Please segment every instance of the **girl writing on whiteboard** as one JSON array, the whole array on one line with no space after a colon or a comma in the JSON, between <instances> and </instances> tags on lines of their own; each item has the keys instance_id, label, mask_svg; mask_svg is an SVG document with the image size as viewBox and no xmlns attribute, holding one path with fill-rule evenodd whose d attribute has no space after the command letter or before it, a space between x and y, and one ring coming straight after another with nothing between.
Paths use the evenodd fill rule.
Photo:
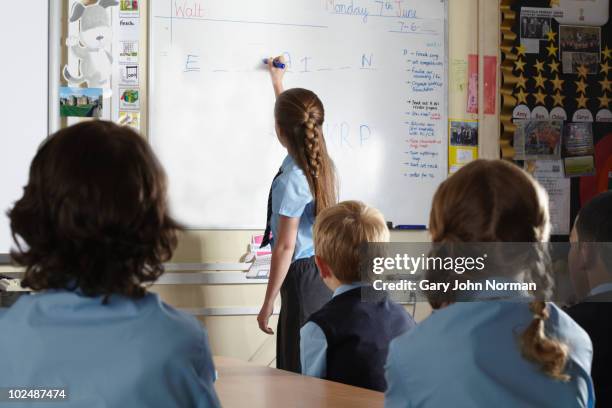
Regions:
<instances>
[{"instance_id":1,"label":"girl writing on whiteboard","mask_svg":"<svg viewBox=\"0 0 612 408\"><path fill-rule=\"evenodd\" d=\"M267 222L262 247L271 242L272 254L270 274L264 302L257 319L260 329L269 335L275 333L269 326L269 319L273 312L274 303L280 291L281 297L281 307L277 330L277 368L300 373L299 331L310 315L331 299L331 292L320 278L314 260L312 229L316 214L337 202L337 187L334 164L328 155L322 129L324 118L324 108L317 95L306 89L296 88L285 91L282 84L285 68L276 68L273 63L274 59L270 58L268 62L276 99L274 111L277 137L282 146L286 148L288 153L272 183L268 200ZM275 60L282 63L282 56Z\"/></svg>"}]
</instances>

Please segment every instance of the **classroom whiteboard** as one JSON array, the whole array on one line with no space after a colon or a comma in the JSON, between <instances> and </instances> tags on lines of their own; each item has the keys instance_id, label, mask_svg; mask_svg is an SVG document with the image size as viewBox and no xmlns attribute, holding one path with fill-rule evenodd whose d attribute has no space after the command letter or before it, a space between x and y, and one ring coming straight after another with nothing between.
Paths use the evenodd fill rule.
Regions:
<instances>
[{"instance_id":1,"label":"classroom whiteboard","mask_svg":"<svg viewBox=\"0 0 612 408\"><path fill-rule=\"evenodd\" d=\"M301 87L313 90L325 104L326 116L323 130L339 175L341 199L359 199L380 209L395 224L427 224L432 195L447 175L447 75L446 2L441 0L348 0L344 1L326 0L151 0L150 5L150 108L149 139L169 175L170 204L173 214L190 228L262 229L265 225L267 198L271 181L286 154L275 136L273 114L274 97L268 74L262 66L262 57L282 54L288 62L285 88Z\"/></svg>"},{"instance_id":2,"label":"classroom whiteboard","mask_svg":"<svg viewBox=\"0 0 612 408\"><path fill-rule=\"evenodd\" d=\"M3 56L0 65L0 78L3 78L2 95L0 102L0 254L9 254L12 243L8 219L5 213L21 195L27 180L30 163L39 145L47 135L48 95L48 49L47 45L48 31L48 2L41 0L30 2L28 7L24 8L24 3L16 1L3 2L0 14L0 43Z\"/></svg>"}]
</instances>

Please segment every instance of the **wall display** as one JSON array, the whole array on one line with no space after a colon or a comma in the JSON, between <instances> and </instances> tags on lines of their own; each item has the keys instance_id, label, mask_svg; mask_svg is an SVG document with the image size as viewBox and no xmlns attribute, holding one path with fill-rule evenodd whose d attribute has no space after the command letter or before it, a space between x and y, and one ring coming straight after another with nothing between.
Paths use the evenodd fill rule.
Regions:
<instances>
[{"instance_id":1,"label":"wall display","mask_svg":"<svg viewBox=\"0 0 612 408\"><path fill-rule=\"evenodd\" d=\"M543 0L502 0L502 11L502 65L502 109L501 116L502 124L501 145L504 158L514 158L515 152L512 144L516 127L512 119L517 117L541 120L566 120L578 122L608 121L612 98L612 51L610 41L612 35L611 24L606 18L606 24L600 27L559 24L558 20L569 21L563 19L565 11L560 5L551 9L551 2ZM592 7L601 7L593 2Z\"/></svg>"},{"instance_id":2,"label":"wall display","mask_svg":"<svg viewBox=\"0 0 612 408\"><path fill-rule=\"evenodd\" d=\"M552 227L551 233L559 235L568 235L570 232L570 220L571 184L570 180L564 177L564 174L562 162L558 160L538 160L533 163L532 176L544 187L548 194L549 200L549 205L550 219ZM526 164L526 168L530 167Z\"/></svg>"},{"instance_id":3,"label":"wall display","mask_svg":"<svg viewBox=\"0 0 612 408\"><path fill-rule=\"evenodd\" d=\"M606 0L581 1L575 0L502 0L501 48L502 56L501 122L502 128L500 143L503 157L509 159L517 158L513 143L517 125L514 118L531 119L548 116L549 120L559 120L576 123L586 123L591 125L594 144L594 175L578 176L571 178L571 222L582 205L599 192L609 189L609 174L612 167L612 114L611 110L612 92L612 25L609 18L611 3ZM526 8L550 8L558 15L551 17L551 28L545 40L540 40L538 52L532 54L521 41L521 11ZM589 173L590 159L570 159L562 165L569 173ZM587 40L580 43L574 40Z\"/></svg>"},{"instance_id":4,"label":"wall display","mask_svg":"<svg viewBox=\"0 0 612 408\"><path fill-rule=\"evenodd\" d=\"M89 117L100 118L102 114L103 104L103 88L81 88L61 87L59 93L60 115L63 117Z\"/></svg>"},{"instance_id":5,"label":"wall display","mask_svg":"<svg viewBox=\"0 0 612 408\"><path fill-rule=\"evenodd\" d=\"M563 157L565 173L566 177L590 176L595 174L594 148L593 139L593 129L591 123L567 123L564 128L562 153Z\"/></svg>"},{"instance_id":6,"label":"wall display","mask_svg":"<svg viewBox=\"0 0 612 408\"><path fill-rule=\"evenodd\" d=\"M449 174L455 172L468 163L478 158L478 121L464 121L451 119L449 122Z\"/></svg>"},{"instance_id":7,"label":"wall display","mask_svg":"<svg viewBox=\"0 0 612 408\"><path fill-rule=\"evenodd\" d=\"M91 88L110 88L110 79L113 61L111 52L112 38L111 18L106 10L119 4L114 0L100 0L92 4L86 5L78 1L72 3L69 20L70 24L78 24L78 34L67 37L66 44L74 58L71 64L64 65L63 76L71 87L75 87L85 84Z\"/></svg>"}]
</instances>

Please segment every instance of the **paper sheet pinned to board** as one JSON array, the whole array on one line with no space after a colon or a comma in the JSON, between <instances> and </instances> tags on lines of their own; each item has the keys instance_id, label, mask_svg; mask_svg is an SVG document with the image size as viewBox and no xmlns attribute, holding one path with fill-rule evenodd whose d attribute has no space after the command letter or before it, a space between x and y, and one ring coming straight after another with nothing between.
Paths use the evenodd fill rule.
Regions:
<instances>
[{"instance_id":1,"label":"paper sheet pinned to board","mask_svg":"<svg viewBox=\"0 0 612 408\"><path fill-rule=\"evenodd\" d=\"M569 235L570 231L570 187L571 189L570 179L565 178L563 170L563 162L560 160L537 160L535 164L533 175L540 184L544 187L548 194L549 198L549 208L552 227L552 234L559 235Z\"/></svg>"}]
</instances>

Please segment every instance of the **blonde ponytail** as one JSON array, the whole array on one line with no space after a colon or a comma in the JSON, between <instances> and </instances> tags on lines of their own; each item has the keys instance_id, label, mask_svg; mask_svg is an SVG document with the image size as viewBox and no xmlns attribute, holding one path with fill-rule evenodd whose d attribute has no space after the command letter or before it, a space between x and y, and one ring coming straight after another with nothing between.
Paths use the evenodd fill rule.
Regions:
<instances>
[{"instance_id":1,"label":"blonde ponytail","mask_svg":"<svg viewBox=\"0 0 612 408\"><path fill-rule=\"evenodd\" d=\"M571 378L565 373L565 369L568 357L568 349L566 345L555 339L547 337L545 330L545 322L549 317L547 305L544 301L534 301L529 304L530 309L534 316L533 320L521 336L521 349L523 357L539 366L544 373L555 380L567 381Z\"/></svg>"}]
</instances>

